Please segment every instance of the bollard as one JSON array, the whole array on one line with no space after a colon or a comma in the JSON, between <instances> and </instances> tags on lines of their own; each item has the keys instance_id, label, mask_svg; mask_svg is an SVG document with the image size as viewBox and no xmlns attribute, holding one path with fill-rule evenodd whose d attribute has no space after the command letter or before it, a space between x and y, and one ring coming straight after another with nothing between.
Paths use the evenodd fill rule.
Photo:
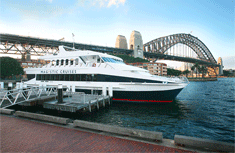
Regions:
<instances>
[{"instance_id":1,"label":"bollard","mask_svg":"<svg viewBox=\"0 0 235 153\"><path fill-rule=\"evenodd\" d=\"M8 85L8 90L12 90L13 85L12 82L9 82Z\"/></svg>"},{"instance_id":2,"label":"bollard","mask_svg":"<svg viewBox=\"0 0 235 153\"><path fill-rule=\"evenodd\" d=\"M0 82L0 90L3 89L4 89L4 82Z\"/></svg>"},{"instance_id":3,"label":"bollard","mask_svg":"<svg viewBox=\"0 0 235 153\"><path fill-rule=\"evenodd\" d=\"M58 87L58 91L57 89L58 95L58 102L56 103L63 103L63 88L62 84L59 84Z\"/></svg>"},{"instance_id":4,"label":"bollard","mask_svg":"<svg viewBox=\"0 0 235 153\"><path fill-rule=\"evenodd\" d=\"M72 92L75 92L75 85L72 85Z\"/></svg>"},{"instance_id":5,"label":"bollard","mask_svg":"<svg viewBox=\"0 0 235 153\"><path fill-rule=\"evenodd\" d=\"M23 83L21 82L19 86L20 86L20 89L24 88L23 87Z\"/></svg>"},{"instance_id":6,"label":"bollard","mask_svg":"<svg viewBox=\"0 0 235 153\"><path fill-rule=\"evenodd\" d=\"M110 84L109 89L109 96L112 97L113 97L113 88Z\"/></svg>"},{"instance_id":7,"label":"bollard","mask_svg":"<svg viewBox=\"0 0 235 153\"><path fill-rule=\"evenodd\" d=\"M23 84L23 94L25 98L27 98L28 92L27 90L26 92L27 88L27 84Z\"/></svg>"},{"instance_id":8,"label":"bollard","mask_svg":"<svg viewBox=\"0 0 235 153\"><path fill-rule=\"evenodd\" d=\"M16 84L16 89L20 89L20 83L18 81Z\"/></svg>"},{"instance_id":9,"label":"bollard","mask_svg":"<svg viewBox=\"0 0 235 153\"><path fill-rule=\"evenodd\" d=\"M12 91L11 91L13 86L12 82L9 82L8 85L9 94L8 97L9 99L13 99L12 95L10 95L14 92Z\"/></svg>"},{"instance_id":10,"label":"bollard","mask_svg":"<svg viewBox=\"0 0 235 153\"><path fill-rule=\"evenodd\" d=\"M102 86L102 95L105 96L107 95L106 86Z\"/></svg>"}]
</instances>

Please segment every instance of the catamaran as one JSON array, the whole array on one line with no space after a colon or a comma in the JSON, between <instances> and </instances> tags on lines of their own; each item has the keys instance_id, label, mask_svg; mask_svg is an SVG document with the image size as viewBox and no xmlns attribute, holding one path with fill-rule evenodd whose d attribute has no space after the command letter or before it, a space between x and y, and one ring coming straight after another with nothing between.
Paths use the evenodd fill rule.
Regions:
<instances>
[{"instance_id":1,"label":"catamaran","mask_svg":"<svg viewBox=\"0 0 235 153\"><path fill-rule=\"evenodd\" d=\"M161 76L152 75L145 69L125 64L121 58L109 54L86 50L80 50L64 46L59 46L59 50L58 54L41 56L40 59L46 61L46 64L41 67L33 68L26 68L25 70L29 81L25 82L29 85L37 85L58 86L59 83L68 87L75 88L77 92L94 93L100 94L103 87L112 88L113 94L112 101L133 102L142 102L146 103L151 102L172 102L180 92L184 88L188 85L188 81L186 77L177 78L179 77L172 78Z\"/></svg>"}]
</instances>

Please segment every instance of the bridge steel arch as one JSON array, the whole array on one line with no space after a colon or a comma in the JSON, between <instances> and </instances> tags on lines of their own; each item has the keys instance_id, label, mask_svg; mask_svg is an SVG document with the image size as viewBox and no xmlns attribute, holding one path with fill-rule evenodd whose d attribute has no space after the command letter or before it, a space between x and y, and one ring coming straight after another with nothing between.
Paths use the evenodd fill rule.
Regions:
<instances>
[{"instance_id":1,"label":"bridge steel arch","mask_svg":"<svg viewBox=\"0 0 235 153\"><path fill-rule=\"evenodd\" d=\"M210 51L204 43L196 37L189 34L179 33L181 34L175 34L163 37L161 37L146 43L143 46L143 51L146 53L164 54L168 49L175 45L179 43L186 45L192 49L198 56L201 61L204 61L204 64L209 65L217 66L217 63L215 59ZM193 60L191 62L196 62L199 60Z\"/></svg>"}]
</instances>

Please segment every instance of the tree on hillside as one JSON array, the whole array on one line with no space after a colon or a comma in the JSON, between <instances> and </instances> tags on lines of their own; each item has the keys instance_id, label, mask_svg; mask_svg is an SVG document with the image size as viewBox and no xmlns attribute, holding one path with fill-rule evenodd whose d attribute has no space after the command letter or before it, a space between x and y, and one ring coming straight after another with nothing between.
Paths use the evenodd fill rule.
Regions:
<instances>
[{"instance_id":1,"label":"tree on hillside","mask_svg":"<svg viewBox=\"0 0 235 153\"><path fill-rule=\"evenodd\" d=\"M19 74L23 75L24 73L23 69L20 64L17 60L9 57L0 57L1 73L0 75L2 79L9 78L10 76L21 75Z\"/></svg>"},{"instance_id":2,"label":"tree on hillside","mask_svg":"<svg viewBox=\"0 0 235 153\"><path fill-rule=\"evenodd\" d=\"M202 65L203 66L199 67L199 72L202 73L202 79L204 77L208 70L206 69L208 68Z\"/></svg>"},{"instance_id":3,"label":"tree on hillside","mask_svg":"<svg viewBox=\"0 0 235 153\"><path fill-rule=\"evenodd\" d=\"M181 73L187 76L185 77L188 77L188 75L190 72L187 68L186 70Z\"/></svg>"},{"instance_id":4,"label":"tree on hillside","mask_svg":"<svg viewBox=\"0 0 235 153\"><path fill-rule=\"evenodd\" d=\"M196 70L196 77L197 79L197 75L199 71L200 67L198 63L195 63L191 68L192 71Z\"/></svg>"},{"instance_id":5,"label":"tree on hillside","mask_svg":"<svg viewBox=\"0 0 235 153\"><path fill-rule=\"evenodd\" d=\"M167 68L167 75L172 76L177 76L181 75L182 72L181 71L169 68Z\"/></svg>"}]
</instances>

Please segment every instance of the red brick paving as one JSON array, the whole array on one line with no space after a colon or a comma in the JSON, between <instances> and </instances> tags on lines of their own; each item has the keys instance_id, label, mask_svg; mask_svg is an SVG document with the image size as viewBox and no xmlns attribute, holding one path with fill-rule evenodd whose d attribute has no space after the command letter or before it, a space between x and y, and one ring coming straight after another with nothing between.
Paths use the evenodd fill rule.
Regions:
<instances>
[{"instance_id":1,"label":"red brick paving","mask_svg":"<svg viewBox=\"0 0 235 153\"><path fill-rule=\"evenodd\" d=\"M33 121L4 116L0 116L0 152L189 152L189 151L173 148L158 145L150 144L108 136L81 131L74 129L72 129L50 125Z\"/></svg>"}]
</instances>

